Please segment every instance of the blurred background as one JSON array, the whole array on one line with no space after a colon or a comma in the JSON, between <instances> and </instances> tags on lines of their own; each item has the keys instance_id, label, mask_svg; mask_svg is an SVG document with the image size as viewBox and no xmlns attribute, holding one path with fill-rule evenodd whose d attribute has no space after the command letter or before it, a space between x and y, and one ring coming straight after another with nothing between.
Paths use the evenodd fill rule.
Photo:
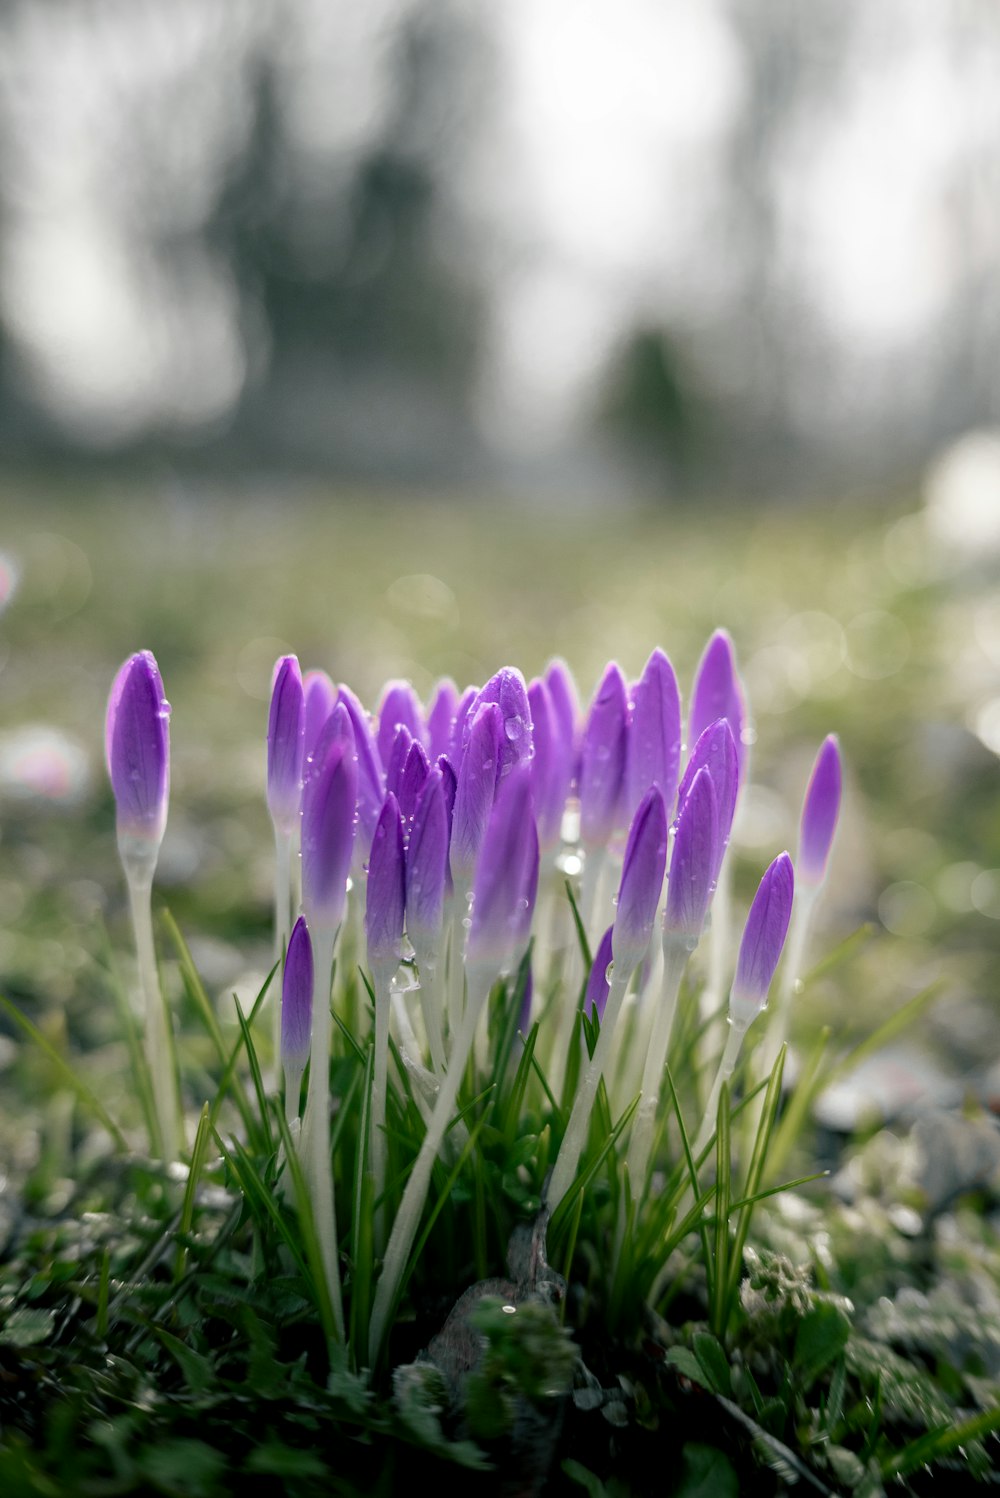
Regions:
<instances>
[{"instance_id":1,"label":"blurred background","mask_svg":"<svg viewBox=\"0 0 1000 1498\"><path fill-rule=\"evenodd\" d=\"M653 497L698 491L791 496L910 481L941 442L997 417L1000 308L1000 18L991 0L880 0L669 0L512 0L498 7L443 0L6 0L0 16L0 452L9 463L151 462L239 474L321 474L607 499L611 492Z\"/></svg>"},{"instance_id":2,"label":"blurred background","mask_svg":"<svg viewBox=\"0 0 1000 1498\"><path fill-rule=\"evenodd\" d=\"M289 649L376 701L384 679L482 681L505 660L534 675L554 653L570 660L585 703L609 656L635 678L654 643L668 649L686 692L706 637L719 624L733 633L754 721L753 779L739 831L741 899L777 850L795 843L799 801L820 739L836 729L848 764L847 802L827 903L827 947L868 921L876 933L813 998L801 1022L864 1026L939 976L945 985L921 1049L895 1066L897 1093L1000 1098L996 980L1000 926L1000 14L992 0L617 0L510 0L491 6L445 0L7 0L0 9L0 609L0 979L0 987L57 1035L115 1034L94 957L105 918L121 953L131 950L102 757L103 708L114 670L137 647L155 650L173 706L173 800L158 888L182 921L219 1003L269 964L270 835L263 807L264 733L272 662Z\"/></svg>"}]
</instances>

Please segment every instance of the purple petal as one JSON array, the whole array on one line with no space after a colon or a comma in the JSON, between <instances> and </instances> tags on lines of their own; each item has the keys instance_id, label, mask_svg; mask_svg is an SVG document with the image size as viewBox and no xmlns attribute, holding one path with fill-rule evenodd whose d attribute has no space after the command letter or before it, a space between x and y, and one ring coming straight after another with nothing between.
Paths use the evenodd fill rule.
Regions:
<instances>
[{"instance_id":1,"label":"purple petal","mask_svg":"<svg viewBox=\"0 0 1000 1498\"><path fill-rule=\"evenodd\" d=\"M283 830L290 831L300 810L301 792L304 755L304 693L299 664L295 656L285 656L277 662L274 670L269 715L267 745L267 803L273 822Z\"/></svg>"},{"instance_id":2,"label":"purple petal","mask_svg":"<svg viewBox=\"0 0 1000 1498\"><path fill-rule=\"evenodd\" d=\"M469 685L463 692L456 706L449 757L455 765L460 763L467 736L466 728L472 706L478 697L481 688Z\"/></svg>"},{"instance_id":3,"label":"purple petal","mask_svg":"<svg viewBox=\"0 0 1000 1498\"><path fill-rule=\"evenodd\" d=\"M429 707L427 717L427 726L429 755L432 760L450 752L458 702L457 688L453 680L445 678L438 683Z\"/></svg>"},{"instance_id":4,"label":"purple petal","mask_svg":"<svg viewBox=\"0 0 1000 1498\"><path fill-rule=\"evenodd\" d=\"M296 922L289 939L285 960L282 987L280 1045L282 1064L298 1068L304 1067L310 1048L313 981L313 957L311 940L305 919L301 915Z\"/></svg>"},{"instance_id":5,"label":"purple petal","mask_svg":"<svg viewBox=\"0 0 1000 1498\"><path fill-rule=\"evenodd\" d=\"M437 767L441 774L445 807L447 816L447 826L449 857L446 873L446 893L450 896L453 889L453 880L450 859L450 851L452 838L454 811L457 789L457 779L455 771L447 755L439 755L437 762Z\"/></svg>"},{"instance_id":6,"label":"purple petal","mask_svg":"<svg viewBox=\"0 0 1000 1498\"><path fill-rule=\"evenodd\" d=\"M528 697L533 725L534 753L531 762L532 792L537 814L540 842L547 851L559 842L564 804L558 800L559 792L556 757L558 747L556 738L557 728L549 690L543 679L535 679L528 687Z\"/></svg>"},{"instance_id":7,"label":"purple petal","mask_svg":"<svg viewBox=\"0 0 1000 1498\"><path fill-rule=\"evenodd\" d=\"M378 985L388 981L399 962L404 926L404 851L402 817L395 796L390 791L386 796L373 836L368 871L365 921L367 940L368 963Z\"/></svg>"},{"instance_id":8,"label":"purple petal","mask_svg":"<svg viewBox=\"0 0 1000 1498\"><path fill-rule=\"evenodd\" d=\"M152 652L140 651L123 664L113 681L107 709L105 742L107 763L116 805L119 840L124 837L158 848L165 827L169 789L169 705L165 700L159 671Z\"/></svg>"},{"instance_id":9,"label":"purple petal","mask_svg":"<svg viewBox=\"0 0 1000 1498\"><path fill-rule=\"evenodd\" d=\"M629 726L626 765L625 808L627 815L631 817L647 789L654 784L660 788L669 819L672 812L678 784L681 746L681 710L676 678L669 659L661 650L655 649L650 656L642 675L632 692L632 714Z\"/></svg>"},{"instance_id":10,"label":"purple petal","mask_svg":"<svg viewBox=\"0 0 1000 1498\"><path fill-rule=\"evenodd\" d=\"M537 836L532 808L528 766L517 765L502 785L489 818L476 869L467 953L467 965L483 967L494 973L509 972L522 954L525 912L530 923L531 892L537 881Z\"/></svg>"},{"instance_id":11,"label":"purple petal","mask_svg":"<svg viewBox=\"0 0 1000 1498\"><path fill-rule=\"evenodd\" d=\"M739 787L738 755L728 721L719 719L708 727L699 737L685 771L678 794L678 806L683 807L699 771L704 768L711 774L715 792L718 823L718 839L716 851L716 863L712 882L716 882L729 840Z\"/></svg>"},{"instance_id":12,"label":"purple petal","mask_svg":"<svg viewBox=\"0 0 1000 1498\"><path fill-rule=\"evenodd\" d=\"M740 782L745 778L747 747L744 738L746 715L743 695L736 670L734 650L729 633L720 629L713 634L706 647L696 672L692 695L689 729L689 742L695 743L710 724L721 718L728 720L737 751Z\"/></svg>"},{"instance_id":13,"label":"purple petal","mask_svg":"<svg viewBox=\"0 0 1000 1498\"><path fill-rule=\"evenodd\" d=\"M600 941L591 968L585 993L584 1012L591 1018L596 1014L602 1021L610 987L607 974L613 959L613 949L612 945L613 927L609 926Z\"/></svg>"},{"instance_id":14,"label":"purple petal","mask_svg":"<svg viewBox=\"0 0 1000 1498\"><path fill-rule=\"evenodd\" d=\"M408 935L419 956L421 949L436 945L441 931L448 871L448 818L443 780L440 770L434 767L427 777L415 809L406 856L406 899Z\"/></svg>"},{"instance_id":15,"label":"purple petal","mask_svg":"<svg viewBox=\"0 0 1000 1498\"><path fill-rule=\"evenodd\" d=\"M826 738L819 751L804 800L800 829L798 871L800 882L810 886L819 886L824 879L838 819L842 792L842 767L838 740L835 734Z\"/></svg>"},{"instance_id":16,"label":"purple petal","mask_svg":"<svg viewBox=\"0 0 1000 1498\"><path fill-rule=\"evenodd\" d=\"M794 877L792 861L785 851L769 867L763 877L750 909L740 946L735 977L730 998L730 1016L734 1023L748 1025L765 1006L768 991L783 948L791 913L794 893Z\"/></svg>"},{"instance_id":17,"label":"purple petal","mask_svg":"<svg viewBox=\"0 0 1000 1498\"><path fill-rule=\"evenodd\" d=\"M408 827L412 820L420 793L429 775L430 767L426 752L419 741L414 740L407 754L399 780L398 797L401 813L404 819L404 825Z\"/></svg>"},{"instance_id":18,"label":"purple petal","mask_svg":"<svg viewBox=\"0 0 1000 1498\"><path fill-rule=\"evenodd\" d=\"M451 860L453 875L466 887L477 860L496 793L503 733L503 716L498 704L488 704L479 710L471 727L467 746L463 752L458 772L452 831Z\"/></svg>"},{"instance_id":19,"label":"purple petal","mask_svg":"<svg viewBox=\"0 0 1000 1498\"><path fill-rule=\"evenodd\" d=\"M304 783L301 837L302 906L311 927L339 925L344 913L347 878L351 863L355 833L358 776L355 756L342 741L333 740L316 760Z\"/></svg>"},{"instance_id":20,"label":"purple petal","mask_svg":"<svg viewBox=\"0 0 1000 1498\"><path fill-rule=\"evenodd\" d=\"M400 724L396 731L392 744L385 762L386 767L385 780L386 790L391 791L398 796L401 778L408 754L414 740L406 724Z\"/></svg>"},{"instance_id":21,"label":"purple petal","mask_svg":"<svg viewBox=\"0 0 1000 1498\"><path fill-rule=\"evenodd\" d=\"M593 699L584 731L579 778L579 790L581 817L581 840L585 847L593 848L604 844L618 825L625 763L627 724L627 687L619 667L613 661L607 668Z\"/></svg>"},{"instance_id":22,"label":"purple petal","mask_svg":"<svg viewBox=\"0 0 1000 1498\"><path fill-rule=\"evenodd\" d=\"M664 930L678 934L694 945L701 938L715 886L718 864L719 830L717 803L713 779L709 770L703 766L695 775L680 811L671 858L664 923Z\"/></svg>"},{"instance_id":23,"label":"purple petal","mask_svg":"<svg viewBox=\"0 0 1000 1498\"><path fill-rule=\"evenodd\" d=\"M321 732L337 702L337 691L326 671L313 669L307 672L303 680L305 710L304 727L304 755L306 759L314 753Z\"/></svg>"},{"instance_id":24,"label":"purple petal","mask_svg":"<svg viewBox=\"0 0 1000 1498\"><path fill-rule=\"evenodd\" d=\"M383 764L387 765L399 725L405 725L414 739L424 740L426 731L422 707L411 684L405 681L393 681L386 684L378 712L377 746Z\"/></svg>"},{"instance_id":25,"label":"purple petal","mask_svg":"<svg viewBox=\"0 0 1000 1498\"><path fill-rule=\"evenodd\" d=\"M643 798L631 823L624 861L613 931L613 953L615 963L631 973L644 956L648 948L664 878L668 829L663 797L658 787L652 785Z\"/></svg>"},{"instance_id":26,"label":"purple petal","mask_svg":"<svg viewBox=\"0 0 1000 1498\"><path fill-rule=\"evenodd\" d=\"M546 669L544 680L550 695L561 739L576 747L577 727L580 719L579 700L574 680L568 666L560 659L553 659Z\"/></svg>"},{"instance_id":27,"label":"purple petal","mask_svg":"<svg viewBox=\"0 0 1000 1498\"><path fill-rule=\"evenodd\" d=\"M531 713L524 677L516 668L505 667L496 673L481 690L471 708L465 726L465 739L467 743L470 730L470 721L483 706L494 702L500 709L503 721L499 778L504 779L516 763L530 761L533 747Z\"/></svg>"}]
</instances>

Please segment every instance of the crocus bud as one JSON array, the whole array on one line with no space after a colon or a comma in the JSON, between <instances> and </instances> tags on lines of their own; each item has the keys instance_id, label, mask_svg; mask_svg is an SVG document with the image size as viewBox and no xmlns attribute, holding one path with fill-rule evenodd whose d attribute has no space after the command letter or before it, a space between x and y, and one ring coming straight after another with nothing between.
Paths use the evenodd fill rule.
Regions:
<instances>
[{"instance_id":1,"label":"crocus bud","mask_svg":"<svg viewBox=\"0 0 1000 1498\"><path fill-rule=\"evenodd\" d=\"M816 888L823 882L838 819L842 788L842 768L837 735L830 735L824 741L819 751L805 796L800 827L799 852L797 867L800 883Z\"/></svg>"},{"instance_id":2,"label":"crocus bud","mask_svg":"<svg viewBox=\"0 0 1000 1498\"><path fill-rule=\"evenodd\" d=\"M407 756L414 741L412 734L405 724L400 724L397 728L385 762L385 785L387 790L398 796L400 782Z\"/></svg>"},{"instance_id":3,"label":"crocus bud","mask_svg":"<svg viewBox=\"0 0 1000 1498\"><path fill-rule=\"evenodd\" d=\"M356 852L355 862L366 862L385 792L383 768L374 740L368 715L355 695L346 686L340 685L338 703L344 707L350 719L353 731L358 771L358 810L359 814L358 837L359 848Z\"/></svg>"},{"instance_id":4,"label":"crocus bud","mask_svg":"<svg viewBox=\"0 0 1000 1498\"><path fill-rule=\"evenodd\" d=\"M368 961L377 993L385 990L398 966L404 927L404 850L402 818L396 798L390 791L386 796L373 836L368 868L365 924L366 928Z\"/></svg>"},{"instance_id":5,"label":"crocus bud","mask_svg":"<svg viewBox=\"0 0 1000 1498\"><path fill-rule=\"evenodd\" d=\"M479 970L488 978L511 971L524 949L525 914L530 925L532 891L537 888L537 838L531 800L528 765L518 765L501 787L489 818L476 868L467 952L467 968Z\"/></svg>"},{"instance_id":6,"label":"crocus bud","mask_svg":"<svg viewBox=\"0 0 1000 1498\"><path fill-rule=\"evenodd\" d=\"M460 763L467 736L465 731L472 707L478 697L480 688L471 684L463 692L456 706L451 738L449 757L456 766Z\"/></svg>"},{"instance_id":7,"label":"crocus bud","mask_svg":"<svg viewBox=\"0 0 1000 1498\"><path fill-rule=\"evenodd\" d=\"M404 824L408 827L412 820L419 795L427 779L430 768L426 752L419 741L414 740L410 746L399 777L397 795Z\"/></svg>"},{"instance_id":8,"label":"crocus bud","mask_svg":"<svg viewBox=\"0 0 1000 1498\"><path fill-rule=\"evenodd\" d=\"M467 887L477 861L496 793L503 733L503 714L498 704L488 704L478 710L459 764L452 830L451 855L452 873L461 886Z\"/></svg>"},{"instance_id":9,"label":"crocus bud","mask_svg":"<svg viewBox=\"0 0 1000 1498\"><path fill-rule=\"evenodd\" d=\"M586 849L604 845L619 823L622 786L625 764L627 721L627 688L619 667L613 662L608 665L592 701L583 735L579 779L579 791L581 820L581 841Z\"/></svg>"},{"instance_id":10,"label":"crocus bud","mask_svg":"<svg viewBox=\"0 0 1000 1498\"><path fill-rule=\"evenodd\" d=\"M142 651L129 658L116 674L109 698L106 721L106 760L116 804L118 844L126 868L143 866L151 875L166 824L169 784L169 705L165 699L159 671L151 651Z\"/></svg>"},{"instance_id":11,"label":"crocus bud","mask_svg":"<svg viewBox=\"0 0 1000 1498\"><path fill-rule=\"evenodd\" d=\"M693 949L702 936L713 893L718 865L719 823L714 783L709 769L703 766L695 775L678 817L670 865L664 921L664 932L678 937Z\"/></svg>"},{"instance_id":12,"label":"crocus bud","mask_svg":"<svg viewBox=\"0 0 1000 1498\"><path fill-rule=\"evenodd\" d=\"M303 791L301 835L302 906L311 928L336 929L342 920L346 901L346 882L351 863L355 833L358 776L355 755L343 741L332 740L319 754L306 778Z\"/></svg>"},{"instance_id":13,"label":"crocus bud","mask_svg":"<svg viewBox=\"0 0 1000 1498\"><path fill-rule=\"evenodd\" d=\"M504 667L484 685L473 704L465 724L465 738L467 742L470 731L470 722L484 705L496 702L502 714L504 728L501 743L499 778L504 779L516 763L531 760L533 749L531 712L524 677L516 668Z\"/></svg>"},{"instance_id":14,"label":"crocus bud","mask_svg":"<svg viewBox=\"0 0 1000 1498\"><path fill-rule=\"evenodd\" d=\"M668 827L663 797L658 787L652 785L643 798L632 821L625 853L612 939L613 959L622 974L631 973L642 960L648 948L664 878Z\"/></svg>"},{"instance_id":15,"label":"crocus bud","mask_svg":"<svg viewBox=\"0 0 1000 1498\"><path fill-rule=\"evenodd\" d=\"M744 700L736 669L733 645L728 633L720 628L710 638L697 668L692 694L689 729L689 742L695 743L707 727L719 718L724 718L729 724L737 751L740 783L745 779L747 748L744 739L746 716Z\"/></svg>"},{"instance_id":16,"label":"crocus bud","mask_svg":"<svg viewBox=\"0 0 1000 1498\"><path fill-rule=\"evenodd\" d=\"M794 891L794 878L792 862L787 852L783 852L769 867L763 877L750 909L740 946L735 977L731 990L729 1012L734 1025L745 1029L766 1005L768 991L783 948L791 913Z\"/></svg>"},{"instance_id":17,"label":"crocus bud","mask_svg":"<svg viewBox=\"0 0 1000 1498\"><path fill-rule=\"evenodd\" d=\"M454 681L449 678L443 678L437 685L429 706L427 716L427 726L429 755L432 760L450 751L458 701L458 692Z\"/></svg>"},{"instance_id":18,"label":"crocus bud","mask_svg":"<svg viewBox=\"0 0 1000 1498\"><path fill-rule=\"evenodd\" d=\"M738 754L728 722L720 718L708 727L699 737L684 773L678 795L678 805L683 806L691 790L694 780L701 769L707 769L712 778L715 792L718 823L718 839L716 847L716 861L712 876L713 885L717 880L731 831L739 784Z\"/></svg>"},{"instance_id":19,"label":"crocus bud","mask_svg":"<svg viewBox=\"0 0 1000 1498\"><path fill-rule=\"evenodd\" d=\"M293 927L286 952L282 986L280 1042L280 1056L285 1075L286 1093L293 1117L298 1113L298 1096L302 1077L310 1048L313 981L313 959L312 946L306 921L300 916Z\"/></svg>"},{"instance_id":20,"label":"crocus bud","mask_svg":"<svg viewBox=\"0 0 1000 1498\"><path fill-rule=\"evenodd\" d=\"M307 760L314 752L321 733L338 699L335 686L325 671L314 669L307 672L303 679L304 705L304 755Z\"/></svg>"},{"instance_id":21,"label":"crocus bud","mask_svg":"<svg viewBox=\"0 0 1000 1498\"><path fill-rule=\"evenodd\" d=\"M542 679L534 679L528 687L528 697L533 726L534 753L531 762L532 792L537 816L540 842L547 851L558 843L561 829L563 806L558 800L558 787L556 780L557 727L548 687Z\"/></svg>"},{"instance_id":22,"label":"crocus bud","mask_svg":"<svg viewBox=\"0 0 1000 1498\"><path fill-rule=\"evenodd\" d=\"M564 661L557 658L550 662L546 670L544 679L550 695L561 739L574 746L574 759L577 734L577 726L580 718L578 694L572 674ZM573 773L576 767L574 762Z\"/></svg>"},{"instance_id":23,"label":"crocus bud","mask_svg":"<svg viewBox=\"0 0 1000 1498\"><path fill-rule=\"evenodd\" d=\"M387 766L398 728L402 724L406 726L412 738L424 741L426 729L422 707L410 682L399 680L386 683L378 712L378 723L377 746L383 764Z\"/></svg>"},{"instance_id":24,"label":"crocus bud","mask_svg":"<svg viewBox=\"0 0 1000 1498\"><path fill-rule=\"evenodd\" d=\"M613 926L609 926L598 944L589 975L584 1000L584 1011L591 1019L596 1013L597 1019L602 1020L610 989L607 973L613 961L613 950L612 946Z\"/></svg>"},{"instance_id":25,"label":"crocus bud","mask_svg":"<svg viewBox=\"0 0 1000 1498\"><path fill-rule=\"evenodd\" d=\"M279 832L290 835L300 811L304 748L304 693L299 664L295 656L285 656L277 661L273 675L267 739L267 802L272 821Z\"/></svg>"},{"instance_id":26,"label":"crocus bud","mask_svg":"<svg viewBox=\"0 0 1000 1498\"><path fill-rule=\"evenodd\" d=\"M427 776L419 794L413 817L406 857L406 888L407 932L419 959L422 954L433 959L439 946L448 871L448 817L443 776L436 766Z\"/></svg>"},{"instance_id":27,"label":"crocus bud","mask_svg":"<svg viewBox=\"0 0 1000 1498\"><path fill-rule=\"evenodd\" d=\"M625 782L625 813L631 818L648 788L655 784L660 788L669 819L677 792L681 743L681 715L679 694L675 674L668 657L656 648L651 654L641 677L632 690L632 711L628 731Z\"/></svg>"},{"instance_id":28,"label":"crocus bud","mask_svg":"<svg viewBox=\"0 0 1000 1498\"><path fill-rule=\"evenodd\" d=\"M450 852L452 839L454 810L457 791L457 776L450 760L447 755L439 755L437 762L437 767L441 774L447 821L449 856L446 875L446 892L450 897L453 887L453 877L451 867Z\"/></svg>"}]
</instances>

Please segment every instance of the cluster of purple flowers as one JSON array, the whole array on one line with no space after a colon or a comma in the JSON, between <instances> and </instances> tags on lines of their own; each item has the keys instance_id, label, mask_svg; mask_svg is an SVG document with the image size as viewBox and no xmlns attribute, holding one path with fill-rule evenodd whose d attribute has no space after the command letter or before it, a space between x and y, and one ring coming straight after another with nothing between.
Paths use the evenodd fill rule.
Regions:
<instances>
[{"instance_id":1,"label":"cluster of purple flowers","mask_svg":"<svg viewBox=\"0 0 1000 1498\"><path fill-rule=\"evenodd\" d=\"M280 659L274 673L267 739L267 797L278 849L276 924L284 962L280 1040L289 1116L296 1117L302 1073L311 1053L310 1090L302 1125L304 1152L316 1175L329 1170L327 1103L330 973L336 940L351 905L363 903L367 958L375 999L372 1155L379 1174L391 1005L395 1001L401 1051L430 1078L427 1136L390 1238L380 1296L392 1297L394 1264L412 1243L421 1188L444 1132L490 989L520 964L529 948L539 887L557 896L567 876L579 876L578 911L588 933L617 886L612 923L598 941L587 993L603 1016L601 1040L581 1083L549 1193L553 1207L571 1185L597 1084L609 1061L610 1033L637 969L649 987L651 937L659 915L662 931L662 1015L645 1052L644 1092L654 1104L683 965L702 937L722 873L749 752L746 709L729 636L720 630L709 641L695 675L685 731L676 674L664 652L654 649L638 681L628 683L616 663L608 665L584 714L566 664L555 661L531 684L509 666L461 694L450 680L440 682L425 708L408 682L389 682L374 714L320 670L302 676L295 656ZM168 773L166 710L155 660L143 651L121 668L109 704L107 744L123 856L158 846L165 820ZM789 926L795 892L791 858L783 852L767 868L747 917L732 983L729 1018L740 1036L764 1006ZM822 884L840 805L840 758L833 736L820 751L803 810L799 862L805 892ZM547 1058L561 1076L560 1048L574 1043L575 992L583 976L563 954L570 1024L554 1025ZM419 1036L392 982L405 955L418 971L424 1036ZM292 927L295 838L300 846L301 913ZM633 1153L644 1170L648 1151L639 1125ZM522 1024L530 1021L530 984Z\"/></svg>"}]
</instances>

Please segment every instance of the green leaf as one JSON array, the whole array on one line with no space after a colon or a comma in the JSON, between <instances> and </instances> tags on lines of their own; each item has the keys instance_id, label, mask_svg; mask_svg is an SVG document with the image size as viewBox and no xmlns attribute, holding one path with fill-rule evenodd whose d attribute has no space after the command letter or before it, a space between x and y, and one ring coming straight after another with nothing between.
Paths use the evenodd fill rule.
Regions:
<instances>
[{"instance_id":1,"label":"green leaf","mask_svg":"<svg viewBox=\"0 0 1000 1498\"><path fill-rule=\"evenodd\" d=\"M674 1490L675 1498L737 1498L739 1487L735 1471L726 1456L718 1448L698 1443L685 1443L682 1454L683 1469L679 1484Z\"/></svg>"},{"instance_id":2,"label":"green leaf","mask_svg":"<svg viewBox=\"0 0 1000 1498\"><path fill-rule=\"evenodd\" d=\"M807 1313L799 1323L796 1335L793 1363L806 1387L810 1386L816 1379L842 1352L850 1336L851 1324L845 1312L833 1303L820 1303Z\"/></svg>"},{"instance_id":3,"label":"green leaf","mask_svg":"<svg viewBox=\"0 0 1000 1498\"><path fill-rule=\"evenodd\" d=\"M684 1377L704 1388L712 1388L709 1374L689 1347L677 1346L669 1349L666 1355L666 1362L673 1367Z\"/></svg>"},{"instance_id":4,"label":"green leaf","mask_svg":"<svg viewBox=\"0 0 1000 1498\"><path fill-rule=\"evenodd\" d=\"M731 1395L731 1374L729 1362L722 1346L718 1339L709 1332L697 1332L692 1339L696 1358L709 1380L709 1386L713 1391L727 1396Z\"/></svg>"},{"instance_id":5,"label":"green leaf","mask_svg":"<svg viewBox=\"0 0 1000 1498\"><path fill-rule=\"evenodd\" d=\"M273 1440L256 1448L248 1456L244 1465L245 1472L284 1478L322 1478L328 1475L328 1469L322 1460L312 1452L291 1447Z\"/></svg>"},{"instance_id":6,"label":"green leaf","mask_svg":"<svg viewBox=\"0 0 1000 1498\"><path fill-rule=\"evenodd\" d=\"M21 1348L33 1346L45 1341L52 1330L55 1314L52 1310L22 1307L14 1310L7 1319L0 1333L0 1344Z\"/></svg>"}]
</instances>

